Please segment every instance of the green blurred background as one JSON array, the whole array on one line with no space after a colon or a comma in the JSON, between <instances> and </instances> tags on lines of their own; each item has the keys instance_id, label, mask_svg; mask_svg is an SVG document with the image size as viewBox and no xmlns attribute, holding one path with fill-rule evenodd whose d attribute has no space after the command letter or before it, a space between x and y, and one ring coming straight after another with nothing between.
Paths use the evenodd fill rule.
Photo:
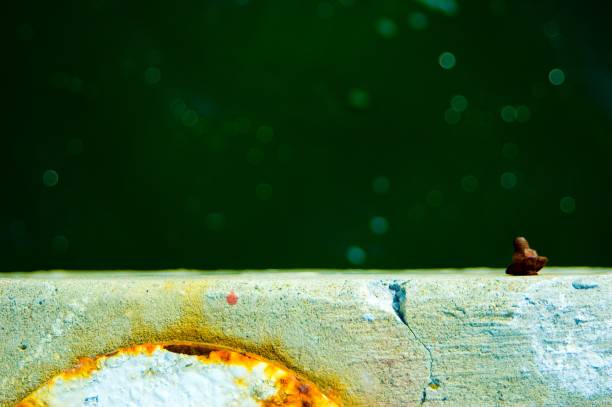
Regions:
<instances>
[{"instance_id":1,"label":"green blurred background","mask_svg":"<svg viewBox=\"0 0 612 407\"><path fill-rule=\"evenodd\" d=\"M85 0L72 2L26 1L13 4L7 24L10 54L3 64L8 83L3 131L7 151L0 239L1 270L133 268L295 268L299 267L386 268L504 266L510 261L513 236L524 235L555 266L584 265L612 266L611 194L612 64L609 16L597 2L562 1L358 0L302 1L291 0L153 1Z\"/></svg>"}]
</instances>

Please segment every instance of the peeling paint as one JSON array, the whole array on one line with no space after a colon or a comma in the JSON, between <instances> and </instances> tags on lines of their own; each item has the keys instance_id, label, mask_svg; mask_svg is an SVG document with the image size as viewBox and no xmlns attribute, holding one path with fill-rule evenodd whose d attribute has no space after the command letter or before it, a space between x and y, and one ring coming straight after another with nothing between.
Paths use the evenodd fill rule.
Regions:
<instances>
[{"instance_id":1,"label":"peeling paint","mask_svg":"<svg viewBox=\"0 0 612 407\"><path fill-rule=\"evenodd\" d=\"M253 355L205 344L183 343L145 344L119 350L111 354L93 358L83 358L77 366L56 376L21 402L15 407L59 407L86 406L109 407L137 405L150 406L180 405L185 407L206 405L210 407L232 406L239 407L296 406L333 407L338 405L320 392L315 385L300 378L290 371L274 363Z\"/></svg>"}]
</instances>

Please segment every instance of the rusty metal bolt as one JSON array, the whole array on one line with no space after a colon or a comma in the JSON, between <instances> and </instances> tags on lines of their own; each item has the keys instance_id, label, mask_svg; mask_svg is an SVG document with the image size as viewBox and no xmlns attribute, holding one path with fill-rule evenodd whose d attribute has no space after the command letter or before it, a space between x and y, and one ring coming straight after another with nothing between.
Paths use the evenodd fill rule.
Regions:
<instances>
[{"instance_id":1,"label":"rusty metal bolt","mask_svg":"<svg viewBox=\"0 0 612 407\"><path fill-rule=\"evenodd\" d=\"M512 263L506 270L506 274L517 275L537 275L539 271L546 265L548 258L543 256L538 256L537 252L534 249L530 248L528 241L523 237L516 237L513 243L515 252L512 257Z\"/></svg>"}]
</instances>

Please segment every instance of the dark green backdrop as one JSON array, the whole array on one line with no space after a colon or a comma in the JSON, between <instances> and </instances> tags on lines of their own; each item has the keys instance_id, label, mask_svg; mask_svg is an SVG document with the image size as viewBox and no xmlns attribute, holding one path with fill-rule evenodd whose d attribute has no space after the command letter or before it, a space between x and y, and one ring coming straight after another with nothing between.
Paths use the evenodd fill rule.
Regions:
<instances>
[{"instance_id":1,"label":"dark green backdrop","mask_svg":"<svg viewBox=\"0 0 612 407\"><path fill-rule=\"evenodd\" d=\"M353 267L384 268L502 266L510 261L512 237L525 234L552 265L612 265L611 198L612 61L608 15L597 2L559 1L350 0L310 1L148 1L88 0L71 2L24 1L8 14L9 47L3 62L7 83L2 137L7 141L1 217L1 267L4 271L49 268L244 268Z\"/></svg>"}]
</instances>

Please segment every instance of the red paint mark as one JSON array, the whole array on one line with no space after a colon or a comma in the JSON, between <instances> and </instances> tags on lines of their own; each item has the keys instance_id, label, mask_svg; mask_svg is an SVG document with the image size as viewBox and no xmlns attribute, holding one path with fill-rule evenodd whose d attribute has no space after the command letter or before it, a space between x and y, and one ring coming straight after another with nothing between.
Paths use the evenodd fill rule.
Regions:
<instances>
[{"instance_id":1,"label":"red paint mark","mask_svg":"<svg viewBox=\"0 0 612 407\"><path fill-rule=\"evenodd\" d=\"M235 305L238 301L238 297L234 292L234 290L231 290L229 294L227 295L226 300L229 305Z\"/></svg>"}]
</instances>

